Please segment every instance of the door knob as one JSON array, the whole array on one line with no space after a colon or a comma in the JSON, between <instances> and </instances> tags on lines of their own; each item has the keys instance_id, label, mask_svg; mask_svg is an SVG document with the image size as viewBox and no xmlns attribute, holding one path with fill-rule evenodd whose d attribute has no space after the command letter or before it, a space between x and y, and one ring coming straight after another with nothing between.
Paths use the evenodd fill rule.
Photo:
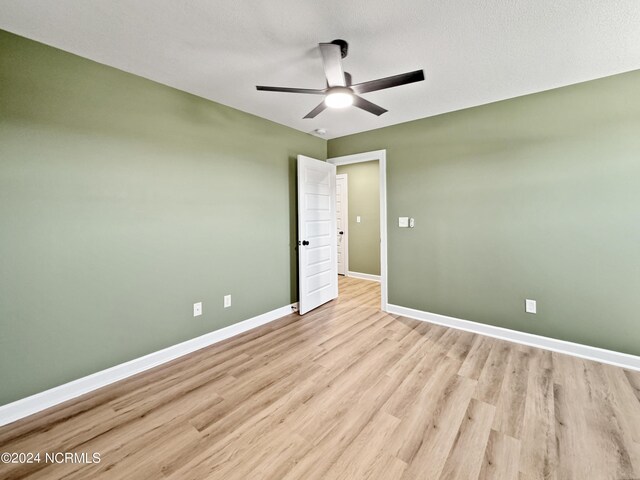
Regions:
<instances>
[{"instance_id":1,"label":"door knob","mask_svg":"<svg viewBox=\"0 0 640 480\"><path fill-rule=\"evenodd\" d=\"M341 235L342 235L345 233L342 231L337 232Z\"/></svg>"},{"instance_id":2,"label":"door knob","mask_svg":"<svg viewBox=\"0 0 640 480\"><path fill-rule=\"evenodd\" d=\"M309 241L303 240L302 243L303 246L307 246L309 245Z\"/></svg>"}]
</instances>

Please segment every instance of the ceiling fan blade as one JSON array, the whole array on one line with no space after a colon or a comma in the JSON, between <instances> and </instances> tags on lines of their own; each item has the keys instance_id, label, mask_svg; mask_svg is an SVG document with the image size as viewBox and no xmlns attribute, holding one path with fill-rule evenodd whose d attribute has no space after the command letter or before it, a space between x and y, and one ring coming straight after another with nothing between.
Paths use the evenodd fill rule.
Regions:
<instances>
[{"instance_id":1,"label":"ceiling fan blade","mask_svg":"<svg viewBox=\"0 0 640 480\"><path fill-rule=\"evenodd\" d=\"M323 101L305 116L304 119L308 119L315 118L316 116L327 108L324 102L325 101Z\"/></svg>"},{"instance_id":2,"label":"ceiling fan blade","mask_svg":"<svg viewBox=\"0 0 640 480\"><path fill-rule=\"evenodd\" d=\"M282 87L260 86L256 86L256 89L260 91L284 92L289 93L314 94L324 94L326 90L316 89L310 89L296 88Z\"/></svg>"},{"instance_id":3,"label":"ceiling fan blade","mask_svg":"<svg viewBox=\"0 0 640 480\"><path fill-rule=\"evenodd\" d=\"M351 86L352 89L355 93L360 94L389 88L416 82L422 81L425 79L423 70L417 70L415 71L384 78L361 83Z\"/></svg>"},{"instance_id":4,"label":"ceiling fan blade","mask_svg":"<svg viewBox=\"0 0 640 480\"><path fill-rule=\"evenodd\" d=\"M379 116L388 111L387 110L361 97L354 95L354 100L353 105L377 116Z\"/></svg>"},{"instance_id":5,"label":"ceiling fan blade","mask_svg":"<svg viewBox=\"0 0 640 480\"><path fill-rule=\"evenodd\" d=\"M345 76L342 65L341 49L339 45L331 43L320 43L319 46L321 52L326 79L329 87L340 86L346 86Z\"/></svg>"}]
</instances>

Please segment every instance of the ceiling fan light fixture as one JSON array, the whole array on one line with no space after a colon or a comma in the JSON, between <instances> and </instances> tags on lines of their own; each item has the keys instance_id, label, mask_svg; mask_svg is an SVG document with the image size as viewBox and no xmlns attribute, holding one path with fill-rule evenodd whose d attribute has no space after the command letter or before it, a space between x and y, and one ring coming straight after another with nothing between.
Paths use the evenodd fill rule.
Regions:
<instances>
[{"instance_id":1,"label":"ceiling fan light fixture","mask_svg":"<svg viewBox=\"0 0 640 480\"><path fill-rule=\"evenodd\" d=\"M305 115L303 119L313 119L327 108L341 109L352 105L360 109L377 116L384 114L387 110L363 98L362 94L386 89L425 80L423 69L359 83L354 85L350 75L343 70L342 59L347 56L348 44L343 40L335 40L330 43L319 43L319 47L322 58L326 84L326 88L320 89L296 88L290 87L256 86L256 90L265 91L320 95L324 96L322 102Z\"/></svg>"},{"instance_id":2,"label":"ceiling fan light fixture","mask_svg":"<svg viewBox=\"0 0 640 480\"><path fill-rule=\"evenodd\" d=\"M324 101L326 106L330 108L345 108L349 106L353 105L354 98L352 90L346 87L332 87L329 91Z\"/></svg>"}]
</instances>

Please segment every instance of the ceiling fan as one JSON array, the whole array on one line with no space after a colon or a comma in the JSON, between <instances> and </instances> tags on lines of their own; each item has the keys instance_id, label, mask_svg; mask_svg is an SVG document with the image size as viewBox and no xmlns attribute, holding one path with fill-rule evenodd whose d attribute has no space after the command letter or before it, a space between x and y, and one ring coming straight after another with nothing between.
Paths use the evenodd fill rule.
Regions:
<instances>
[{"instance_id":1,"label":"ceiling fan","mask_svg":"<svg viewBox=\"0 0 640 480\"><path fill-rule=\"evenodd\" d=\"M256 86L257 90L264 91L325 95L324 100L304 117L306 119L315 117L327 108L344 108L352 105L378 116L388 111L358 95L420 81L425 79L423 70L419 70L361 83L353 85L351 81L351 75L343 70L342 59L346 57L348 52L348 42L339 39L328 43L320 43L319 46L322 57L327 86L325 89L312 89L264 86Z\"/></svg>"}]
</instances>

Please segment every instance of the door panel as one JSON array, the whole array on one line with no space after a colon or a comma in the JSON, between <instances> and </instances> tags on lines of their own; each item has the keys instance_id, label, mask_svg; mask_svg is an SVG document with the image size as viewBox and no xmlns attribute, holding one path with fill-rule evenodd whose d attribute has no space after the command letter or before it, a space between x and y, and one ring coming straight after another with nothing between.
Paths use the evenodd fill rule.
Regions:
<instances>
[{"instance_id":1,"label":"door panel","mask_svg":"<svg viewBox=\"0 0 640 480\"><path fill-rule=\"evenodd\" d=\"M337 273L341 275L346 275L348 268L348 215L348 209L347 174L336 175L336 200L337 256Z\"/></svg>"},{"instance_id":2,"label":"door panel","mask_svg":"<svg viewBox=\"0 0 640 480\"><path fill-rule=\"evenodd\" d=\"M337 273L336 216L335 200L336 192L336 166L325 162L300 155L298 159L298 228L299 284L299 313L303 314L333 299L338 296Z\"/></svg>"}]
</instances>

